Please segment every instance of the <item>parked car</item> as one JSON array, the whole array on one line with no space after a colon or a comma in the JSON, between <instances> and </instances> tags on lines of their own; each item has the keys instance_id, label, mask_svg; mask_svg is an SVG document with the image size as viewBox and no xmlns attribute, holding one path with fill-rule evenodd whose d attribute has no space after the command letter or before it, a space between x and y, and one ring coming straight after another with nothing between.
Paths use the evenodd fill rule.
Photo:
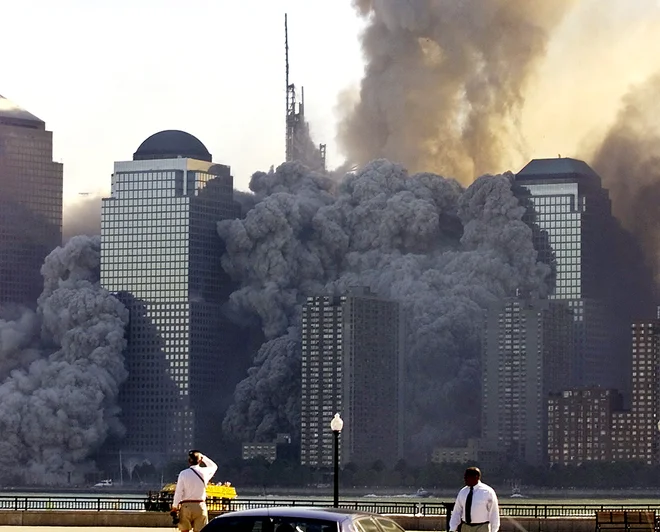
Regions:
<instances>
[{"instance_id":1,"label":"parked car","mask_svg":"<svg viewBox=\"0 0 660 532\"><path fill-rule=\"evenodd\" d=\"M299 507L272 507L231 512L226 513L213 519L203 528L202 532L405 532L403 528L391 519L380 515L344 509L326 508L328 509Z\"/></svg>"}]
</instances>

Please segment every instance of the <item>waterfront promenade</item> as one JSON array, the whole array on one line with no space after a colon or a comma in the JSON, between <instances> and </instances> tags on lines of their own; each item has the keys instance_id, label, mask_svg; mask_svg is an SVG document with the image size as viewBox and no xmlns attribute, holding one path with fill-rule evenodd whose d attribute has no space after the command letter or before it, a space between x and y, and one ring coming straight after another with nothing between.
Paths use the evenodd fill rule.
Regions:
<instances>
[{"instance_id":1,"label":"waterfront promenade","mask_svg":"<svg viewBox=\"0 0 660 532\"><path fill-rule=\"evenodd\" d=\"M101 497L53 495L15 494L11 496L0 494L0 532L4 530L19 532L34 530L46 532L80 532L90 530L120 531L174 530L168 512L146 511L147 498L138 496ZM660 515L660 505L657 499L647 500L611 500L597 502L593 500L586 503L524 500L501 500L502 532L594 532L596 512L601 511L651 512L656 516ZM389 515L408 531L445 531L447 523L447 511L451 503L433 499L415 500L406 499L390 500L380 500L371 496L352 500L340 500L340 507ZM224 509L237 510L275 506L305 506L326 507L332 504L327 500L290 498L286 499L257 498L253 499L238 499L225 502L209 502L212 517Z\"/></svg>"}]
</instances>

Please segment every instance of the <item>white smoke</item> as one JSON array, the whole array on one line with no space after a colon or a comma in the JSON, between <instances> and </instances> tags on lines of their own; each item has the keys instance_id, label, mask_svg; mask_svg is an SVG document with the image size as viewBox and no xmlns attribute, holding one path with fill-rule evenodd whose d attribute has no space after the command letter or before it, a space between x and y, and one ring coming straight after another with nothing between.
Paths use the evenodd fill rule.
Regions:
<instances>
[{"instance_id":1,"label":"white smoke","mask_svg":"<svg viewBox=\"0 0 660 532\"><path fill-rule=\"evenodd\" d=\"M66 482L68 473L79 471L89 466L84 462L104 441L112 431L121 431L116 400L120 385L127 376L123 361L124 329L128 319L127 311L120 302L99 285L100 238L76 236L63 247L56 248L46 259L42 271L44 286L36 314L27 311L17 319L0 321L0 364L2 380L0 387L0 433L4 434L0 446L0 479L36 484L54 484Z\"/></svg>"},{"instance_id":2,"label":"white smoke","mask_svg":"<svg viewBox=\"0 0 660 532\"><path fill-rule=\"evenodd\" d=\"M511 192L511 175L483 176L465 190L457 182L429 173L409 175L403 167L380 159L345 177L336 190L332 181L295 163L281 165L275 172L254 174L251 184L257 205L241 220L223 221L217 225L227 247L222 266L241 286L230 298L236 310L259 316L267 341L259 352L247 379L236 388L235 401L224 422L224 429L243 439L271 438L280 430L296 431L299 412L299 331L301 306L307 296L322 293L339 294L354 285L369 286L375 293L401 301L408 331L406 356L409 435L416 449L467 434L478 425L478 363L481 313L488 303L519 290L542 292L550 268L537 262L530 229L521 219L524 212Z\"/></svg>"},{"instance_id":3,"label":"white smoke","mask_svg":"<svg viewBox=\"0 0 660 532\"><path fill-rule=\"evenodd\" d=\"M101 234L101 213L102 195L98 194L91 195L79 198L75 203L65 205L63 212L63 242L67 242L71 238L78 235L97 236Z\"/></svg>"}]
</instances>

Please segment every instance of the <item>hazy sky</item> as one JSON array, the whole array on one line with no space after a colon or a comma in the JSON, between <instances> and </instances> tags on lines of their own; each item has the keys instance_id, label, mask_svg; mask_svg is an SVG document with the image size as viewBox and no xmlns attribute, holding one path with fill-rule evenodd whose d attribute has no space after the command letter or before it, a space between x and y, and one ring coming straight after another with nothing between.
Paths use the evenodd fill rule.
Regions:
<instances>
[{"instance_id":1,"label":"hazy sky","mask_svg":"<svg viewBox=\"0 0 660 532\"><path fill-rule=\"evenodd\" d=\"M281 163L284 156L284 12L289 15L290 80L305 87L306 114L311 124L314 141L328 144L328 163L331 168L342 161L334 146L337 93L359 84L363 69L359 40L361 24L348 0L73 0L4 0L0 9L2 19L0 93L44 120L55 136L54 157L65 165L64 203L75 201L80 192L95 193L108 191L114 160L130 160L141 141L162 129L183 129L200 138L217 161L232 166L236 188L246 189L251 173Z\"/></svg>"},{"instance_id":2,"label":"hazy sky","mask_svg":"<svg viewBox=\"0 0 660 532\"><path fill-rule=\"evenodd\" d=\"M0 93L43 119L55 136L55 159L65 164L65 205L80 198L79 193L107 193L114 160L129 160L143 139L162 129L184 129L206 144L216 161L232 166L236 188L246 190L252 172L282 163L284 151L284 110L285 106L283 13L289 14L291 81L305 86L306 112L315 142L328 144L328 165L332 168L344 162L335 142L338 94L358 87L364 68L359 38L363 24L348 0L4 0L0 6L2 65L0 69ZM588 158L588 145L597 142L620 108L622 96L634 85L640 83L660 68L660 0L573 0L573 8L551 37L546 56L527 87L520 125L524 146L511 168L494 168L489 171L518 170L531 158L561 155Z\"/></svg>"}]
</instances>

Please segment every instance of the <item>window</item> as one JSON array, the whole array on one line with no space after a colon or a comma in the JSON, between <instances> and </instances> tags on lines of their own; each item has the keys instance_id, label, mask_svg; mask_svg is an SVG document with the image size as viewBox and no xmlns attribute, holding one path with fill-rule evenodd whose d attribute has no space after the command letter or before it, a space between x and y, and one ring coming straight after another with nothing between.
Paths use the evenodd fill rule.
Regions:
<instances>
[{"instance_id":1,"label":"window","mask_svg":"<svg viewBox=\"0 0 660 532\"><path fill-rule=\"evenodd\" d=\"M380 526L384 532L402 532L405 530L393 521L389 519L379 518L381 517L376 517L375 519Z\"/></svg>"},{"instance_id":2,"label":"window","mask_svg":"<svg viewBox=\"0 0 660 532\"><path fill-rule=\"evenodd\" d=\"M363 518L356 521L356 527L359 532L381 532L375 522L370 518Z\"/></svg>"},{"instance_id":3,"label":"window","mask_svg":"<svg viewBox=\"0 0 660 532\"><path fill-rule=\"evenodd\" d=\"M209 532L273 532L273 528L268 517L251 517L239 517L216 519L209 523L205 528L209 530Z\"/></svg>"}]
</instances>

